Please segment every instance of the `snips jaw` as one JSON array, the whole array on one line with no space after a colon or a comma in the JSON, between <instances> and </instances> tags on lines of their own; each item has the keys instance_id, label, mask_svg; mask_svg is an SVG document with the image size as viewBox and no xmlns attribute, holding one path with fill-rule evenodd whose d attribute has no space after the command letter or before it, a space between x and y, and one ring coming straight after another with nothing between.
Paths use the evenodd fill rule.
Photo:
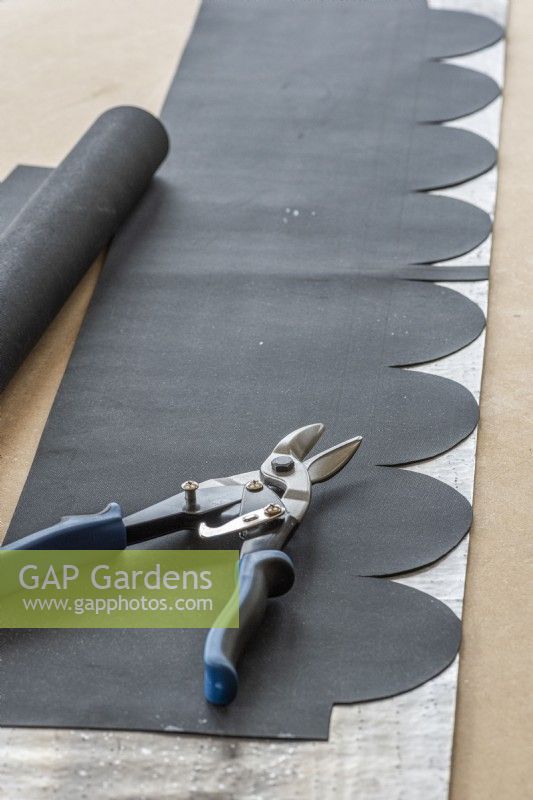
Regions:
<instances>
[{"instance_id":1,"label":"snips jaw","mask_svg":"<svg viewBox=\"0 0 533 800\"><path fill-rule=\"evenodd\" d=\"M325 481L337 474L351 459L361 444L362 436L354 437L305 460L306 456L319 440L326 427L321 423L315 423L298 429L285 436L275 447L260 469L260 479L250 482L267 491L269 487L282 495L279 500L274 496L274 501L265 506L248 507L244 514L245 502L241 503L241 514L222 525L213 528L202 522L199 527L200 538L213 538L237 533L249 536L256 536L275 525L292 529L302 520L310 504L312 484ZM262 498L260 492L256 498L260 503ZM251 488L252 493L258 489Z\"/></svg>"}]
</instances>

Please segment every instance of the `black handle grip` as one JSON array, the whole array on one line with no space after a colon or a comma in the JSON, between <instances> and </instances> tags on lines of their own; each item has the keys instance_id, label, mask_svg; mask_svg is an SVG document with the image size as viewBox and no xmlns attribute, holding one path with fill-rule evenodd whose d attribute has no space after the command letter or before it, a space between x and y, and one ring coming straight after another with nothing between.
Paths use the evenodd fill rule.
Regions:
<instances>
[{"instance_id":1,"label":"black handle grip","mask_svg":"<svg viewBox=\"0 0 533 800\"><path fill-rule=\"evenodd\" d=\"M229 610L233 613L235 597L218 618L207 637L204 650L204 691L207 701L217 705L227 705L235 698L238 688L237 662L248 640L261 622L265 612L268 598L284 594L293 586L295 576L293 563L288 555L278 550L266 550L253 552L242 557L239 568L239 622L239 628L226 628Z\"/></svg>"}]
</instances>

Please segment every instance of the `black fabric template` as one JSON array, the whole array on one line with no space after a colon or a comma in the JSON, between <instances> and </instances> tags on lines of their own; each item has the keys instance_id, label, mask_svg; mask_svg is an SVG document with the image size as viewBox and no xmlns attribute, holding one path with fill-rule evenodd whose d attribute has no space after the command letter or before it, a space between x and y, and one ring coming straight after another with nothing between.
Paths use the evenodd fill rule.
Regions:
<instances>
[{"instance_id":1,"label":"black fabric template","mask_svg":"<svg viewBox=\"0 0 533 800\"><path fill-rule=\"evenodd\" d=\"M479 244L491 230L486 213L453 199L420 194L420 189L450 185L483 172L494 164L494 149L474 135L417 122L466 114L491 101L498 91L490 79L430 60L487 46L502 34L496 25L473 15L429 11L422 2L241 0L205 1L162 114L172 142L169 158L115 240L51 414L9 534L10 540L56 521L62 514L95 511L115 499L127 513L175 492L184 477L203 479L257 467L283 433L316 420L328 425L325 446L360 433L366 438L355 460L332 481L316 488L312 508L289 548L298 577L291 593L271 603L261 632L242 659L238 700L224 710L206 705L202 691L203 631L5 631L2 640L0 721L5 724L126 728L291 738L327 738L331 705L383 697L413 688L448 666L458 650L461 623L447 607L432 597L380 577L427 565L453 548L470 528L471 506L454 489L420 474L393 467L440 454L466 437L477 424L477 404L456 382L397 368L439 358L464 346L480 334L485 321L477 306L455 292L430 283L444 274L483 278L486 272L425 265L461 255ZM191 547L190 539L175 533L150 547Z\"/></svg>"},{"instance_id":2,"label":"black fabric template","mask_svg":"<svg viewBox=\"0 0 533 800\"><path fill-rule=\"evenodd\" d=\"M101 250L110 240L147 187L152 176L168 151L168 138L160 122L144 110L122 106L107 112L98 119L63 162L48 174L37 192L29 196L25 205L12 215L0 238L0 390L4 388L10 378Z\"/></svg>"}]
</instances>

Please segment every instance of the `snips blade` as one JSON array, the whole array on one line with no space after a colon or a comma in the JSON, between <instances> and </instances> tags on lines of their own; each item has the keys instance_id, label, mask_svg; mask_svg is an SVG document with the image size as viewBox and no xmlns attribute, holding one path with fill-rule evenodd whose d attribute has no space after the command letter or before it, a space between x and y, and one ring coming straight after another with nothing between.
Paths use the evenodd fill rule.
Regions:
<instances>
[{"instance_id":1,"label":"snips blade","mask_svg":"<svg viewBox=\"0 0 533 800\"><path fill-rule=\"evenodd\" d=\"M304 462L307 469L312 484L320 483L329 479L342 470L355 454L361 444L362 440L362 436L358 436L336 445L308 459Z\"/></svg>"},{"instance_id":2,"label":"snips blade","mask_svg":"<svg viewBox=\"0 0 533 800\"><path fill-rule=\"evenodd\" d=\"M315 445L323 434L325 427L322 423L315 423L297 429L285 436L276 446L273 452L294 456L301 462Z\"/></svg>"}]
</instances>

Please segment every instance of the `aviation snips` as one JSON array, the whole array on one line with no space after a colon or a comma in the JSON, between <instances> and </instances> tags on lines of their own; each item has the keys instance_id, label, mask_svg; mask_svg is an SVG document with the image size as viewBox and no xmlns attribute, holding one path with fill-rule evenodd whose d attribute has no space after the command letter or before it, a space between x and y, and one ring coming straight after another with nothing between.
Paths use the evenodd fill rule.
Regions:
<instances>
[{"instance_id":1,"label":"aviation snips","mask_svg":"<svg viewBox=\"0 0 533 800\"><path fill-rule=\"evenodd\" d=\"M119 503L110 503L100 514L65 517L58 524L5 546L3 550L28 549L123 549L127 546L181 530L193 531L202 539L214 541L238 533L243 540L240 552L239 573L239 628L224 628L224 610L207 636L204 651L204 686L206 700L217 705L226 705L235 698L238 687L237 663L246 643L261 621L269 598L285 594L294 583L294 564L283 549L304 517L310 505L312 485L330 479L347 464L361 444L361 437L352 438L314 456L306 458L325 430L320 422L295 430L279 442L258 470L200 482L189 480L182 484L182 492L124 518Z\"/></svg>"}]
</instances>

